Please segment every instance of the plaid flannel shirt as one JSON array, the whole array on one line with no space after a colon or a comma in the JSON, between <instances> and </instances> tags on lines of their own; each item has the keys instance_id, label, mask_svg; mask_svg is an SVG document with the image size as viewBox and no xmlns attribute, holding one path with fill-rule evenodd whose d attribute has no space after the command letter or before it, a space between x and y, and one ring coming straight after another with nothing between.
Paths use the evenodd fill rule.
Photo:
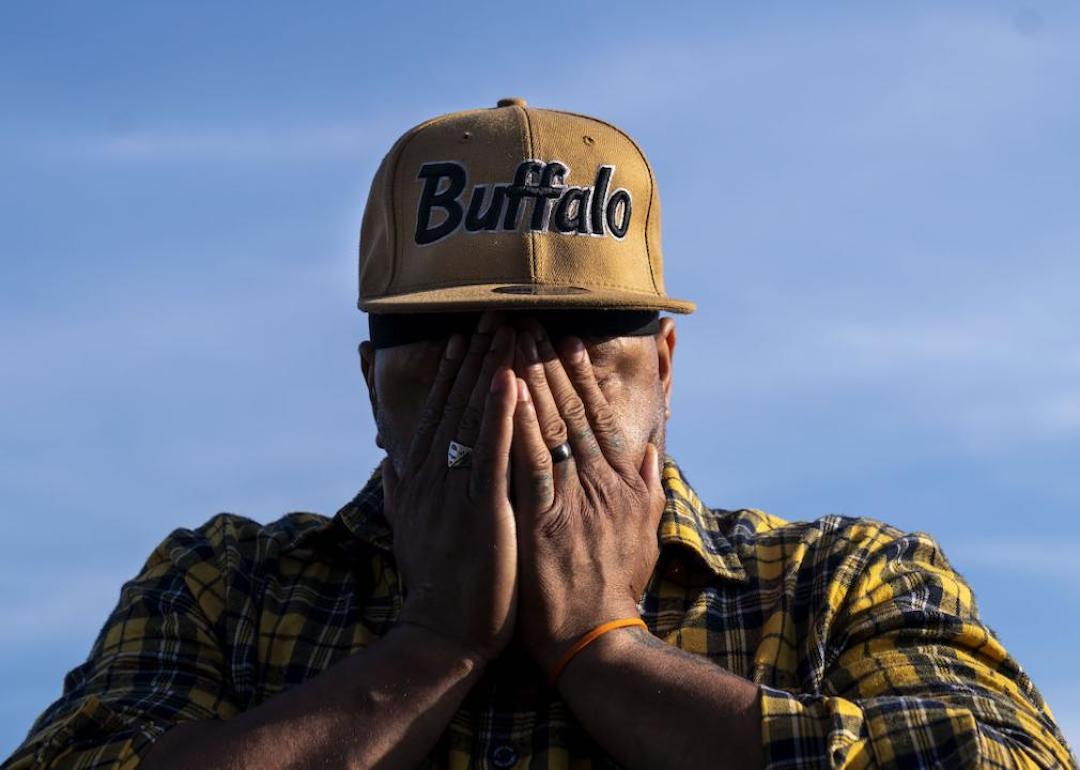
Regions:
<instances>
[{"instance_id":1,"label":"plaid flannel shirt","mask_svg":"<svg viewBox=\"0 0 1080 770\"><path fill-rule=\"evenodd\" d=\"M640 607L652 635L759 684L764 757L768 768L973 767L1076 767L1064 738L1040 692L979 617L971 590L928 534L904 532L874 520L830 515L812 522L788 522L761 511L712 509L705 507L669 456L662 477L668 499L658 532L661 555ZM138 575L127 582L84 663L67 673L61 697L45 709L4 768L133 768L168 727L187 720L226 719L302 682L380 638L394 624L403 596L382 504L381 480L377 469L363 489L331 519L313 513L291 513L266 526L233 514L219 514L195 530L176 529L155 549ZM424 765L430 768L610 768L618 765L592 741L538 669L504 668L496 660L468 696Z\"/></svg>"}]
</instances>

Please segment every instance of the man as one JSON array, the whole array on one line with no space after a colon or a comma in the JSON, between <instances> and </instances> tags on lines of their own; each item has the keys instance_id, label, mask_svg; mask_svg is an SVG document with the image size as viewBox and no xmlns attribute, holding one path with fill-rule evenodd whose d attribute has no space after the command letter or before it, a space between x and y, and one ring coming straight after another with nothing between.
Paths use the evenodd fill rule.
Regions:
<instances>
[{"instance_id":1,"label":"man","mask_svg":"<svg viewBox=\"0 0 1080 770\"><path fill-rule=\"evenodd\" d=\"M9 767L286 768L1066 767L1076 765L1049 708L1027 676L978 617L971 591L927 534L907 534L874 520L832 516L792 524L760 511L706 508L665 449L676 337L674 322L658 311L691 312L693 304L666 296L661 269L659 202L651 170L636 144L609 123L506 99L496 107L439 117L407 132L385 158L372 185L361 234L359 307L369 313L371 338L360 346L362 369L386 458L357 496L332 518L296 512L266 526L222 513L196 530L174 530L127 585L85 663L67 674L62 697L40 716Z\"/></svg>"}]
</instances>

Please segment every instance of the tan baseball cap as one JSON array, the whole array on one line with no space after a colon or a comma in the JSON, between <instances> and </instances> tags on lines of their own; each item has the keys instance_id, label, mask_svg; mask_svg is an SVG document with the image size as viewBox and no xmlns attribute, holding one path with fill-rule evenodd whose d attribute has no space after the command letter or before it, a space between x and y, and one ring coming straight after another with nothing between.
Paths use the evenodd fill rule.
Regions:
<instances>
[{"instance_id":1,"label":"tan baseball cap","mask_svg":"<svg viewBox=\"0 0 1080 770\"><path fill-rule=\"evenodd\" d=\"M667 297L663 283L659 198L652 170L637 144L625 132L599 119L568 112L528 107L524 99L508 97L492 108L458 112L431 119L409 130L394 144L376 172L364 213L359 246L359 309L376 314L479 310L487 308L604 308L693 312L694 302Z\"/></svg>"}]
</instances>

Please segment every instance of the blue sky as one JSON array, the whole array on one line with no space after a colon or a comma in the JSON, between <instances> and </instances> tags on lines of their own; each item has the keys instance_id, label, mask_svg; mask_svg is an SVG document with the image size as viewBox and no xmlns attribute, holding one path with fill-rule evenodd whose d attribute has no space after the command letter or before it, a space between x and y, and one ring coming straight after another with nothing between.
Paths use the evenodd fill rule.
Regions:
<instances>
[{"instance_id":1,"label":"blue sky","mask_svg":"<svg viewBox=\"0 0 1080 770\"><path fill-rule=\"evenodd\" d=\"M389 4L10 3L0 8L0 490L8 548L0 567L0 757L13 750L38 712L60 693L62 674L82 660L123 583L169 531L229 510L266 522L294 509L331 514L359 488L379 458L354 347L367 327L355 304L355 248L362 207L375 166L402 130L437 113L494 104L503 95L601 116L623 126L642 144L656 170L663 203L665 265L669 293L697 301L700 312L680 318L669 450L711 506L760 508L793 520L833 513L870 516L937 536L953 565L972 583L984 618L1030 673L1075 745L1080 743L1080 516L1080 259L1080 11L1075 3L910 3L898 5L773 3L680 5L575 3L525 4L416 4L405 14Z\"/></svg>"}]
</instances>

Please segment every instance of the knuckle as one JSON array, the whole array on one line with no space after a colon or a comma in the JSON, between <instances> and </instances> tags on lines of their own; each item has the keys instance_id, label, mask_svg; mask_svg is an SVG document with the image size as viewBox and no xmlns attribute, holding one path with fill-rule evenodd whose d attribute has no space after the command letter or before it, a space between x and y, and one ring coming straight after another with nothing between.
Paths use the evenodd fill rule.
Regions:
<instances>
[{"instance_id":1,"label":"knuckle","mask_svg":"<svg viewBox=\"0 0 1080 770\"><path fill-rule=\"evenodd\" d=\"M570 359L564 359L564 367L575 384L579 386L588 386L592 380L592 374L591 365L584 359L577 361Z\"/></svg>"},{"instance_id":2,"label":"knuckle","mask_svg":"<svg viewBox=\"0 0 1080 770\"><path fill-rule=\"evenodd\" d=\"M539 527L540 534L543 538L554 541L560 539L563 532L569 528L570 524L570 517L560 511L558 512L552 512L552 515L546 516Z\"/></svg>"},{"instance_id":3,"label":"knuckle","mask_svg":"<svg viewBox=\"0 0 1080 770\"><path fill-rule=\"evenodd\" d=\"M435 376L435 384L444 386L448 383L452 382L456 375L459 367L457 361L444 357L440 363Z\"/></svg>"},{"instance_id":4,"label":"knuckle","mask_svg":"<svg viewBox=\"0 0 1080 770\"><path fill-rule=\"evenodd\" d=\"M437 423L441 415L441 408L439 404L429 403L424 406L418 419L418 426L422 429L431 427Z\"/></svg>"},{"instance_id":5,"label":"knuckle","mask_svg":"<svg viewBox=\"0 0 1080 770\"><path fill-rule=\"evenodd\" d=\"M493 437L489 434L486 436L480 436L477 441L476 446L472 455L472 466L471 473L474 475L492 476L497 465L497 454L493 442Z\"/></svg>"},{"instance_id":6,"label":"knuckle","mask_svg":"<svg viewBox=\"0 0 1080 770\"><path fill-rule=\"evenodd\" d=\"M552 463L552 459L549 451L541 447L530 448L530 453L529 462L532 469L531 476L545 475L550 479L551 472L550 467Z\"/></svg>"},{"instance_id":7,"label":"knuckle","mask_svg":"<svg viewBox=\"0 0 1080 770\"><path fill-rule=\"evenodd\" d=\"M468 400L468 396L464 393L462 389L455 388L448 396L445 403L445 412L459 414L467 406Z\"/></svg>"},{"instance_id":8,"label":"knuckle","mask_svg":"<svg viewBox=\"0 0 1080 770\"><path fill-rule=\"evenodd\" d=\"M536 470L529 474L529 483L534 492L540 497L546 497L553 489L553 479L549 470Z\"/></svg>"},{"instance_id":9,"label":"knuckle","mask_svg":"<svg viewBox=\"0 0 1080 770\"><path fill-rule=\"evenodd\" d=\"M450 389L457 375L457 368L451 365L443 365L437 372L430 391L432 394L436 394L440 397ZM456 362L447 362L447 364L452 364Z\"/></svg>"},{"instance_id":10,"label":"knuckle","mask_svg":"<svg viewBox=\"0 0 1080 770\"><path fill-rule=\"evenodd\" d=\"M580 399L573 397L568 397L563 399L562 406L562 413L569 422L576 423L580 423L586 421L586 415L584 407Z\"/></svg>"},{"instance_id":11,"label":"knuckle","mask_svg":"<svg viewBox=\"0 0 1080 770\"><path fill-rule=\"evenodd\" d=\"M586 427L580 430L574 431L571 437L572 441L576 444L575 454L583 455L583 459L593 459L603 454L594 434L591 430Z\"/></svg>"},{"instance_id":12,"label":"knuckle","mask_svg":"<svg viewBox=\"0 0 1080 770\"><path fill-rule=\"evenodd\" d=\"M529 385L536 389L542 389L547 387L547 383L546 376L542 367L536 364L532 364L525 367L524 374L524 378Z\"/></svg>"},{"instance_id":13,"label":"knuckle","mask_svg":"<svg viewBox=\"0 0 1080 770\"><path fill-rule=\"evenodd\" d=\"M478 407L472 404L466 407L461 416L458 426L457 432L460 438L463 436L474 436L479 430L481 415Z\"/></svg>"},{"instance_id":14,"label":"knuckle","mask_svg":"<svg viewBox=\"0 0 1080 770\"><path fill-rule=\"evenodd\" d=\"M597 404L593 410L593 423L599 431L606 433L616 433L618 430L618 424L614 413L610 407L606 404Z\"/></svg>"},{"instance_id":15,"label":"knuckle","mask_svg":"<svg viewBox=\"0 0 1080 770\"><path fill-rule=\"evenodd\" d=\"M566 434L566 424L562 419L555 415L547 415L541 421L541 431L543 435L557 439L561 439L565 440Z\"/></svg>"}]
</instances>

